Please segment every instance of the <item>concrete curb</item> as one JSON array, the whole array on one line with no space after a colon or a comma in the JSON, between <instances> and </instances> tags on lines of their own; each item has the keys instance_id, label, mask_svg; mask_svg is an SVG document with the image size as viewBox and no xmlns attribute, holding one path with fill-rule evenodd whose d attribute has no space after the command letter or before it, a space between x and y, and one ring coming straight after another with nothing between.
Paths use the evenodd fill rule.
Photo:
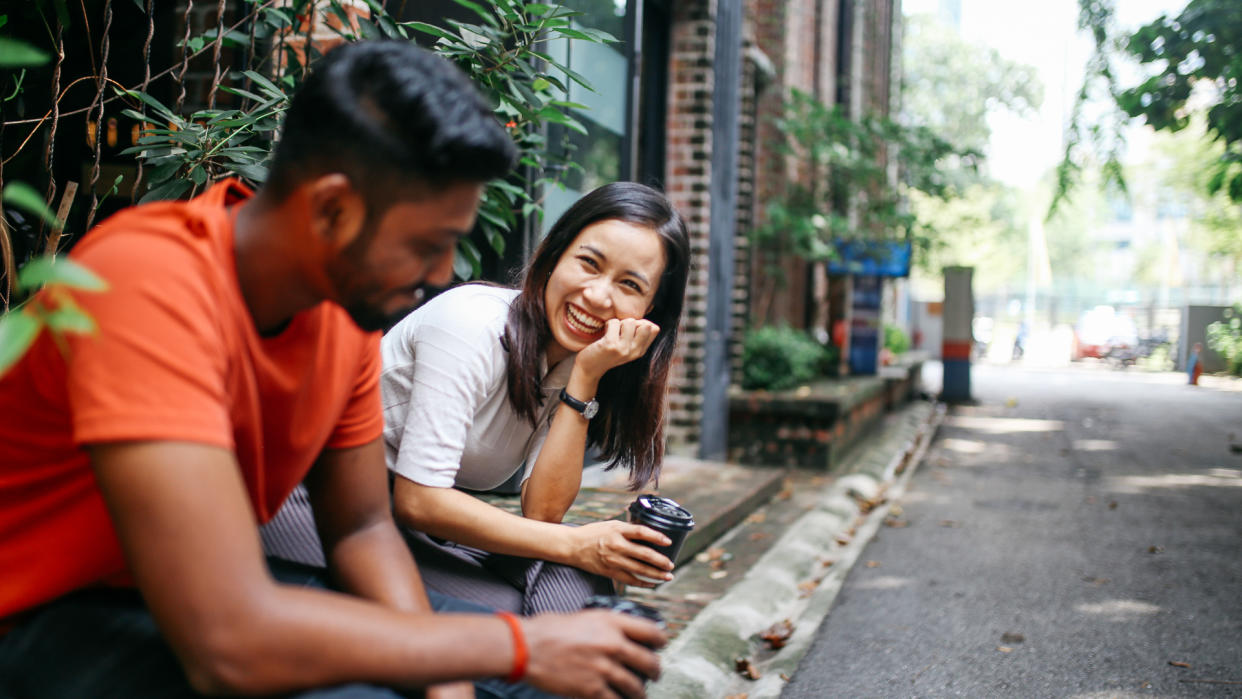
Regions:
<instances>
[{"instance_id":1,"label":"concrete curb","mask_svg":"<svg viewBox=\"0 0 1242 699\"><path fill-rule=\"evenodd\" d=\"M875 444L864 446L855 470L831 484L813 508L796 520L734 587L700 612L663 653L663 677L647 688L651 699L701 699L742 693L750 699L777 697L809 648L817 630L828 613L848 573L889 512L889 503L902 493L943 417L944 407L923 403L906 408L899 422ZM791 621L794 629L780 650L772 650L758 635L783 620ZM738 659L746 659L758 679L748 679L739 674Z\"/></svg>"}]
</instances>

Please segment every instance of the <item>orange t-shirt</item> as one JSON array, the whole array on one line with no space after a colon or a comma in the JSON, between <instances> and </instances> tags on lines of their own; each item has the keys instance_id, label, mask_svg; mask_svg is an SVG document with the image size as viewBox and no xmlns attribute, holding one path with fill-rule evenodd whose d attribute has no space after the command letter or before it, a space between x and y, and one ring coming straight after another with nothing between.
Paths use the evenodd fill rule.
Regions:
<instances>
[{"instance_id":1,"label":"orange t-shirt","mask_svg":"<svg viewBox=\"0 0 1242 699\"><path fill-rule=\"evenodd\" d=\"M77 293L74 298L99 324L94 335L69 336L65 355L45 332L23 360L0 379L0 633L8 617L80 588L98 584L124 584L130 577L83 445L128 440L184 441L226 447L234 452L258 522L269 520L323 449L358 446L380 438L383 424L378 379L380 371L379 334L360 331L340 306L325 302L296 315L278 336L261 337L256 330L239 288L234 255L232 206L251 194L237 182L223 182L190 202L163 202L125 210L101 224L81 241L70 256L105 279L111 288L103 293Z\"/></svg>"}]
</instances>

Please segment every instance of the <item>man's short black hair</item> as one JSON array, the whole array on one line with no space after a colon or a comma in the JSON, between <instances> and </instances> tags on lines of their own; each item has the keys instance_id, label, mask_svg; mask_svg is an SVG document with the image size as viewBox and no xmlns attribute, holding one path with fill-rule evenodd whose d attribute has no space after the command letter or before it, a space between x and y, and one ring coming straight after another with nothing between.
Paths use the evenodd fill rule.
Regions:
<instances>
[{"instance_id":1,"label":"man's short black hair","mask_svg":"<svg viewBox=\"0 0 1242 699\"><path fill-rule=\"evenodd\" d=\"M433 191L462 182L483 182L506 175L516 163L516 147L467 76L449 62L411 43L396 41L373 41L342 44L322 58L296 93L289 108L265 188L280 200L307 177L334 172L343 172L370 202L384 201L398 188L416 184Z\"/></svg>"}]
</instances>

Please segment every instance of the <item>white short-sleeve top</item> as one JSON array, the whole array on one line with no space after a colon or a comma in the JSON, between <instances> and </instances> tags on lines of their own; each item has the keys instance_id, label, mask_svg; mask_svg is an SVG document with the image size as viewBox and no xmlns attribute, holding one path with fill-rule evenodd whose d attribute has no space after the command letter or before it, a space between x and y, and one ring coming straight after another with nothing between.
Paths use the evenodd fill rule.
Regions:
<instances>
[{"instance_id":1,"label":"white short-sleeve top","mask_svg":"<svg viewBox=\"0 0 1242 699\"><path fill-rule=\"evenodd\" d=\"M423 485L486 490L500 485L524 466L527 477L547 435L551 416L572 368L572 355L547 372L546 361L541 359L543 402L537 428L513 412L507 392L507 353L501 342L511 302L519 294L517 290L473 284L452 288L426 303L389 330L382 340L383 370L381 380L385 424L384 437L388 467L397 474Z\"/></svg>"}]
</instances>

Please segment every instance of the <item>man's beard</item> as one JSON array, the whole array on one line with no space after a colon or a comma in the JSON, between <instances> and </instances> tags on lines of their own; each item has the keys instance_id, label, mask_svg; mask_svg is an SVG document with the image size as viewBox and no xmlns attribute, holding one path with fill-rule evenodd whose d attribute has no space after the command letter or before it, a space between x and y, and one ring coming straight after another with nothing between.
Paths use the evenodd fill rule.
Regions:
<instances>
[{"instance_id":1,"label":"man's beard","mask_svg":"<svg viewBox=\"0 0 1242 699\"><path fill-rule=\"evenodd\" d=\"M359 328L366 332L381 331L386 331L419 306L422 302L425 295L423 288L419 286L414 302L409 306L390 313L385 313L378 307L361 298L343 307Z\"/></svg>"}]
</instances>

